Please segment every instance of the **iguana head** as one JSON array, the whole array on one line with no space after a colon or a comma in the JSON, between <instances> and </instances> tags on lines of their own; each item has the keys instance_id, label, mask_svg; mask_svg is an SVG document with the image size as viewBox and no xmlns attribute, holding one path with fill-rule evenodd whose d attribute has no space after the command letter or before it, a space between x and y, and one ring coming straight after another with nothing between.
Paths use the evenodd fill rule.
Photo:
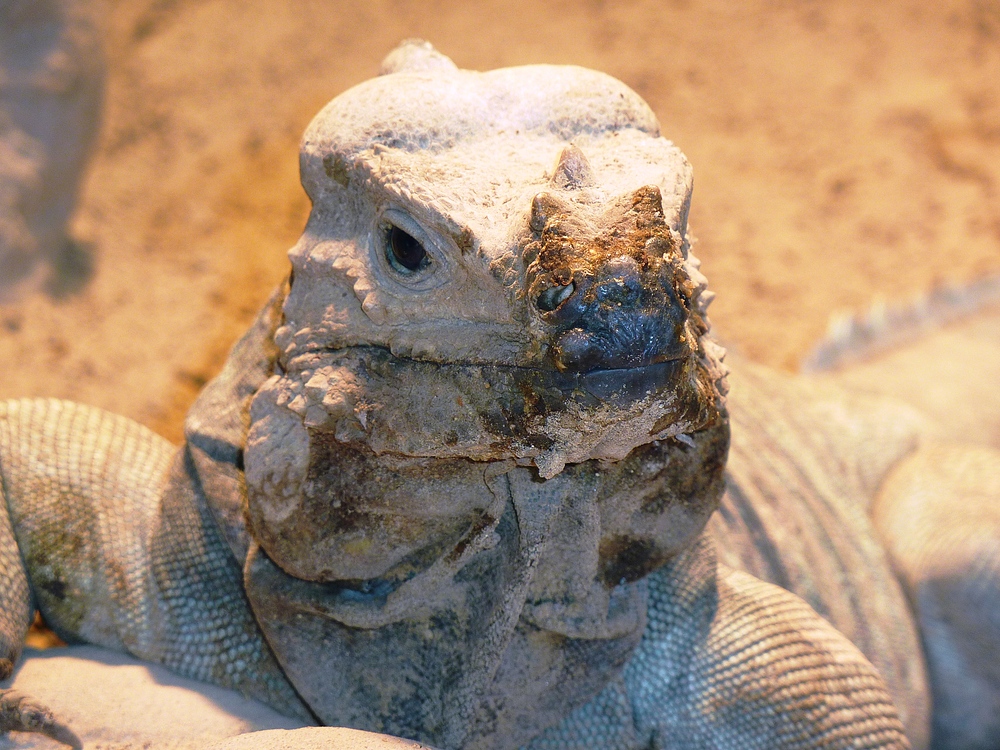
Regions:
<instances>
[{"instance_id":1,"label":"iguana head","mask_svg":"<svg viewBox=\"0 0 1000 750\"><path fill-rule=\"evenodd\" d=\"M279 351L274 375L254 397L245 460L251 530L258 545L247 564L247 590L276 652L299 691L324 722L378 729L446 745L516 747L597 692L621 667L643 632L643 578L696 537L718 500L727 441L720 350L706 338L708 294L686 234L692 170L678 149L660 136L655 115L633 91L606 75L574 67L535 66L480 73L461 71L426 44L410 43L389 55L382 75L335 98L312 122L302 143L300 172L314 206L303 236L290 252L293 276L275 341Z\"/></svg>"}]
</instances>

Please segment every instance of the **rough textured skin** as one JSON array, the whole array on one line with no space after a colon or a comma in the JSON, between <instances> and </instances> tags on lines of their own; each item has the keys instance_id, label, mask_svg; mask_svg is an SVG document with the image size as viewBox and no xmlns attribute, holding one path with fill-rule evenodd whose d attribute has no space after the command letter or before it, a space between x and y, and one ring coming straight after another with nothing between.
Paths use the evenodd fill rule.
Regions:
<instances>
[{"instance_id":1,"label":"rough textured skin","mask_svg":"<svg viewBox=\"0 0 1000 750\"><path fill-rule=\"evenodd\" d=\"M4 571L23 600L4 599L19 606L17 618L5 623L4 642L8 654L17 655L35 605L55 632L70 642L80 640L129 653L165 665L185 676L234 688L268 701L290 715L307 715L278 669L247 607L240 585L240 572L191 483L188 456L146 429L124 418L67 402L51 400L21 400L0 404L0 448L6 525L14 525L21 558ZM25 570L30 571L31 596L26 596Z\"/></svg>"},{"instance_id":2,"label":"rough textured skin","mask_svg":"<svg viewBox=\"0 0 1000 750\"><path fill-rule=\"evenodd\" d=\"M735 361L729 396L721 349L707 338L709 292L687 236L691 169L634 92L598 72L542 66L475 73L460 70L428 46L410 43L389 55L381 76L344 93L319 113L303 139L301 168L314 211L291 256L292 272L193 407L177 451L138 425L88 408L54 401L7 402L0 413L0 476L8 513L0 518L0 646L12 664L35 606L62 636L117 648L320 722L395 734L446 748L927 748L931 710L917 622L931 624L928 666L933 680L955 663L934 653L968 645L965 630L933 603L950 596L978 602L997 587L990 565L960 569L953 588L930 585L921 541L911 555L898 527L912 511L967 496L996 500L996 455L984 450L973 472L960 468L965 452L939 457L925 442L926 427L913 411L813 382L796 382ZM962 746L955 728L989 737L994 675L984 666L982 695L963 696L946 680L933 683L939 747ZM970 616L977 646L998 644L991 630ZM985 524L981 544L992 551L998 525ZM969 708L969 721L955 722L953 705Z\"/></svg>"}]
</instances>

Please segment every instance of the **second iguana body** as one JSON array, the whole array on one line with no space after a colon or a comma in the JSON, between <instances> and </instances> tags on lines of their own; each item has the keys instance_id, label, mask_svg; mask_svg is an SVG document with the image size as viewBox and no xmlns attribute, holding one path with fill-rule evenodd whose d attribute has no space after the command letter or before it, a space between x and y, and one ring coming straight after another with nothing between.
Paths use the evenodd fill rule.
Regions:
<instances>
[{"instance_id":1,"label":"second iguana body","mask_svg":"<svg viewBox=\"0 0 1000 750\"><path fill-rule=\"evenodd\" d=\"M66 402L19 400L0 406L0 471L8 513L0 524L0 644L11 668L36 606L60 635L120 649L189 676L240 690L291 715L420 739L442 747L895 748L927 746L933 711L938 747L961 746L974 733L992 737L989 689L969 699L946 673L935 687L933 710L919 627L923 623L932 682L953 663L967 625L933 610L921 548L900 530L926 509L959 502L967 514L992 505L1000 460L994 452L933 448L920 416L899 406L730 361L729 391L720 349L707 338L707 288L687 245L690 168L638 96L611 78L577 68L532 67L478 74L461 71L428 47L410 43L389 56L383 76L342 95L317 117L303 141L302 170L314 211L292 258L293 272L191 410L180 449L127 420ZM966 571L979 590L996 589L990 575ZM997 644L987 616L974 635ZM962 584L940 589L961 601ZM988 547L999 525L981 534Z\"/></svg>"}]
</instances>

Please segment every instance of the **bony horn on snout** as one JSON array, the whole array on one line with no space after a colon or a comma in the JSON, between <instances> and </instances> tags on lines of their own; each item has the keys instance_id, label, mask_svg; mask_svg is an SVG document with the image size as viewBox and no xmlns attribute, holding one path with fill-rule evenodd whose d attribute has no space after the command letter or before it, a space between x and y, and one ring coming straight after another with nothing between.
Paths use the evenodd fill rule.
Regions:
<instances>
[{"instance_id":1,"label":"bony horn on snout","mask_svg":"<svg viewBox=\"0 0 1000 750\"><path fill-rule=\"evenodd\" d=\"M567 190L576 190L581 188L593 186L595 182L593 171L589 162L581 150L573 144L568 144L560 153L550 181L553 186Z\"/></svg>"}]
</instances>

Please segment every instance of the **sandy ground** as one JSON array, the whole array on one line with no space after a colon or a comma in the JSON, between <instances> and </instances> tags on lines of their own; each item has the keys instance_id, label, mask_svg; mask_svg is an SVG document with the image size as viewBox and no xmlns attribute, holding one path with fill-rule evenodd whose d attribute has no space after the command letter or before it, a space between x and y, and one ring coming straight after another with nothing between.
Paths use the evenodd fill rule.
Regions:
<instances>
[{"instance_id":1,"label":"sandy ground","mask_svg":"<svg viewBox=\"0 0 1000 750\"><path fill-rule=\"evenodd\" d=\"M402 37L424 36L463 67L481 69L538 62L573 63L603 70L622 79L647 99L661 120L663 132L687 153L697 173L693 223L705 271L719 296L712 311L716 330L729 346L765 363L793 369L824 332L832 312L865 309L879 298L902 302L938 284L1000 274L1000 3L995 0L912 0L804 2L700 0L645 2L497 2L377 0L360 4L319 0L122 0L109 6L105 38L108 74L102 133L74 226L82 249L59 269L48 291L0 308L0 397L39 395L68 397L126 414L178 441L184 412L201 385L217 371L230 345L286 270L285 252L302 228L309 207L297 181L297 142L309 119L330 97L375 73L382 56Z\"/></svg>"}]
</instances>

